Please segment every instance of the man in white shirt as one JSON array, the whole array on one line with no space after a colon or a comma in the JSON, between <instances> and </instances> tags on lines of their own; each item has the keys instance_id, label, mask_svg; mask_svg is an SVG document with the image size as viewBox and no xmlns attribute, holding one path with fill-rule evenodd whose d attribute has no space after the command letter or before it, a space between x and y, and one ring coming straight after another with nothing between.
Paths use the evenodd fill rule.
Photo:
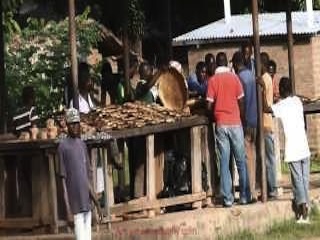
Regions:
<instances>
[{"instance_id":1,"label":"man in white shirt","mask_svg":"<svg viewBox=\"0 0 320 240\"><path fill-rule=\"evenodd\" d=\"M90 95L90 91L92 87L92 82L90 77L90 73L89 66L87 63L79 63L78 68L78 75L79 95L79 112L87 114L95 108L95 106L92 100ZM70 103L70 108L74 107L73 106L73 100L71 100Z\"/></svg>"},{"instance_id":2,"label":"man in white shirt","mask_svg":"<svg viewBox=\"0 0 320 240\"><path fill-rule=\"evenodd\" d=\"M291 82L289 78L282 77L279 84L280 101L268 108L267 106L266 99L264 99L264 110L267 112L272 112L275 117L280 118L283 126L285 138L285 160L289 165L291 175L294 200L294 208L296 215L297 223L309 223L308 213L309 197L308 191L309 185L310 159L310 154L305 127L302 102L298 97L293 95Z\"/></svg>"}]
</instances>

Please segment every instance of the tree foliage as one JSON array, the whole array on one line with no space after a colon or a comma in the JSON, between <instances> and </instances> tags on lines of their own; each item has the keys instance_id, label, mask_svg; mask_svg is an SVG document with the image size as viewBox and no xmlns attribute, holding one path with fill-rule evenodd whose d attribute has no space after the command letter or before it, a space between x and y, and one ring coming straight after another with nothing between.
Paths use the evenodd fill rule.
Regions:
<instances>
[{"instance_id":1,"label":"tree foliage","mask_svg":"<svg viewBox=\"0 0 320 240\"><path fill-rule=\"evenodd\" d=\"M69 74L70 60L69 54L68 19L59 22L51 21L48 22L32 18L28 20L27 27L23 29L18 33L12 34L6 45L5 57L6 69L6 79L8 88L9 102L14 106L9 109L14 109L20 98L22 88L27 85L34 85L37 98L36 100L40 115L45 116L52 114L63 103L64 89ZM79 59L86 59L90 54L101 38L99 25L93 20L87 18L88 12L85 12L81 15L76 17L77 37L77 46Z\"/></svg>"},{"instance_id":2,"label":"tree foliage","mask_svg":"<svg viewBox=\"0 0 320 240\"><path fill-rule=\"evenodd\" d=\"M15 21L14 16L14 14L18 8L23 2L23 0L2 0L3 13L3 17L2 21L3 25L3 30L5 34L5 36L10 35L14 33L18 32L21 30L19 24Z\"/></svg>"},{"instance_id":3,"label":"tree foliage","mask_svg":"<svg viewBox=\"0 0 320 240\"><path fill-rule=\"evenodd\" d=\"M17 7L19 7L23 2L23 0L1 0L2 2L3 9L6 13L6 11L11 11L17 9Z\"/></svg>"},{"instance_id":4,"label":"tree foliage","mask_svg":"<svg viewBox=\"0 0 320 240\"><path fill-rule=\"evenodd\" d=\"M129 11L129 24L128 28L129 32L129 36L134 39L139 39L143 36L144 32L144 28L145 18L144 12L142 8L139 0L129 0L129 7L128 5Z\"/></svg>"}]
</instances>

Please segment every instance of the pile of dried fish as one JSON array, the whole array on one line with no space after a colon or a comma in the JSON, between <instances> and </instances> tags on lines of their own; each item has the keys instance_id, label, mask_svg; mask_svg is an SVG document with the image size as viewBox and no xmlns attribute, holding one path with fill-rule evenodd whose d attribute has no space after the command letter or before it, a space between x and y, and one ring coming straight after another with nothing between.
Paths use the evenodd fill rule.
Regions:
<instances>
[{"instance_id":1,"label":"pile of dried fish","mask_svg":"<svg viewBox=\"0 0 320 240\"><path fill-rule=\"evenodd\" d=\"M117 130L129 128L136 128L143 127L149 125L154 125L164 123L172 123L177 121L184 117L190 116L188 112L182 112L171 110L156 104L146 104L141 102L137 102L131 103L129 102L122 105L110 105L104 108L98 108L94 111L87 115L81 116L82 128L87 128L89 132L94 127L96 131L100 131L104 132L112 130Z\"/></svg>"}]
</instances>

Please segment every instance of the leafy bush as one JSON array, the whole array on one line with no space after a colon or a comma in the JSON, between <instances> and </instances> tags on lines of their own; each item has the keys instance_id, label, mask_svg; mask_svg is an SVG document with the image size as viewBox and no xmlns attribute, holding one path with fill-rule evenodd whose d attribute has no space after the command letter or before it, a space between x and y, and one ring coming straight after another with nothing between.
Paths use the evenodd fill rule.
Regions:
<instances>
[{"instance_id":1,"label":"leafy bush","mask_svg":"<svg viewBox=\"0 0 320 240\"><path fill-rule=\"evenodd\" d=\"M37 97L36 102L39 110L39 114L43 117L49 116L63 104L65 86L70 67L70 51L68 27L68 19L59 22L51 21L47 22L37 19L29 19L27 27L7 38L5 53L6 80L8 88L8 102L10 103L9 112L15 109L20 98L22 88L27 85L31 85L35 87ZM98 23L88 18L89 9L82 14L76 17L77 45L78 55L78 59L83 60L88 57L101 39L100 28Z\"/></svg>"}]
</instances>

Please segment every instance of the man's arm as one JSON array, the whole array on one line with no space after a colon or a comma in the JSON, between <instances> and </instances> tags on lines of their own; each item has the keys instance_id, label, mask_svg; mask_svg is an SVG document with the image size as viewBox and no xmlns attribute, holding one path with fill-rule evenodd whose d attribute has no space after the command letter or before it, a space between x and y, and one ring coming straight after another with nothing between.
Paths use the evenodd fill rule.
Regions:
<instances>
[{"instance_id":1,"label":"man's arm","mask_svg":"<svg viewBox=\"0 0 320 240\"><path fill-rule=\"evenodd\" d=\"M238 103L240 114L240 116L243 127L245 127L246 123L245 116L245 110L244 101L244 97L242 97L238 99Z\"/></svg>"},{"instance_id":2,"label":"man's arm","mask_svg":"<svg viewBox=\"0 0 320 240\"><path fill-rule=\"evenodd\" d=\"M58 152L58 156L59 164L58 173L61 179L63 194L64 203L66 208L66 214L67 222L70 227L73 227L73 215L70 206L69 198L68 197L68 191L66 185L66 180L67 174L65 166L64 157L64 151L62 145L62 143L60 143L60 144L57 151Z\"/></svg>"},{"instance_id":3,"label":"man's arm","mask_svg":"<svg viewBox=\"0 0 320 240\"><path fill-rule=\"evenodd\" d=\"M266 87L264 82L261 77L257 79L258 86L259 85L260 85L262 89L262 98L263 112L268 113L273 113L271 106L269 106L267 101L266 94ZM260 91L259 88L258 91Z\"/></svg>"},{"instance_id":4,"label":"man's arm","mask_svg":"<svg viewBox=\"0 0 320 240\"><path fill-rule=\"evenodd\" d=\"M214 120L213 114L214 102L210 101L207 100L207 110L206 108L207 112L207 116L210 121L213 122Z\"/></svg>"},{"instance_id":5,"label":"man's arm","mask_svg":"<svg viewBox=\"0 0 320 240\"><path fill-rule=\"evenodd\" d=\"M136 92L136 98L140 98L144 96L156 83L160 75L160 72L159 72L150 79L144 83L140 83L137 85Z\"/></svg>"}]
</instances>

